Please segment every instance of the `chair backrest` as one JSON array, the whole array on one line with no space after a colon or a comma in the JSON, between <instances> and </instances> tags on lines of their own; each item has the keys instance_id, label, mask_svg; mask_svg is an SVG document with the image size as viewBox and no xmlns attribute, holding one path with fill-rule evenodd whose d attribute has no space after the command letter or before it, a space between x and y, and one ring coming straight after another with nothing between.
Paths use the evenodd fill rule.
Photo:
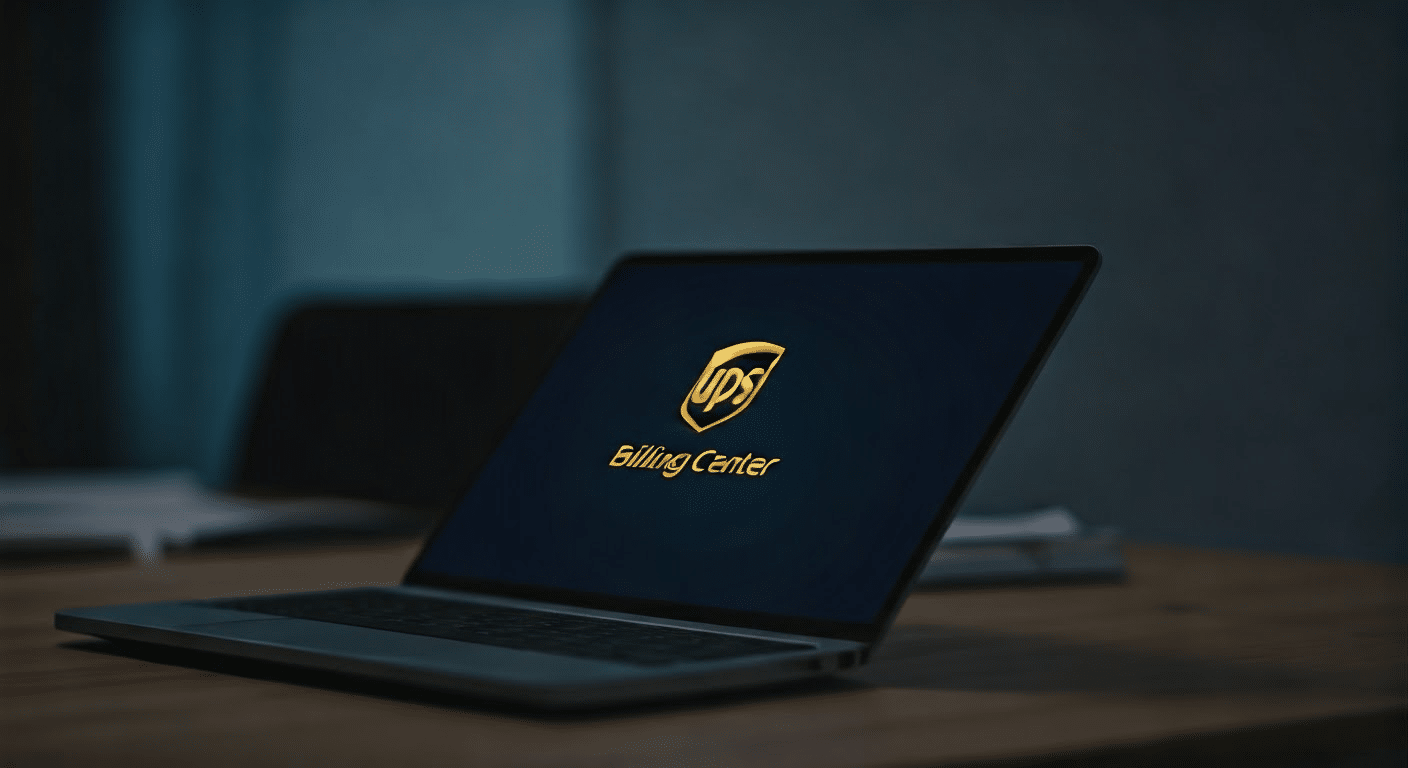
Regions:
<instances>
[{"instance_id":1,"label":"chair backrest","mask_svg":"<svg viewBox=\"0 0 1408 768\"><path fill-rule=\"evenodd\" d=\"M289 315L267 359L262 386L250 413L233 490L248 493L284 495L335 495L426 507L451 503L472 469L485 458L546 369L557 347L587 303L576 300L398 304L324 302L303 307Z\"/></svg>"}]
</instances>

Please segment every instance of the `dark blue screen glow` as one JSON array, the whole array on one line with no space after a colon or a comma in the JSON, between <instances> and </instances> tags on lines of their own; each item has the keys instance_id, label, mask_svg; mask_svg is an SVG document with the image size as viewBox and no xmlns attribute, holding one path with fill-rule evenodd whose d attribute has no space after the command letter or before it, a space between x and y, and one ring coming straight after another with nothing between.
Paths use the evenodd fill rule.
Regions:
<instances>
[{"instance_id":1,"label":"dark blue screen glow","mask_svg":"<svg viewBox=\"0 0 1408 768\"><path fill-rule=\"evenodd\" d=\"M426 572L832 621L867 622L874 618L1082 272L1078 261L836 264L627 265L610 281L516 424L429 548L418 567ZM679 409L715 351L745 341L768 341L786 350L745 410L699 434L683 420ZM779 458L762 476L684 471L669 479L660 471L607 466L622 446L660 445L669 454Z\"/></svg>"}]
</instances>

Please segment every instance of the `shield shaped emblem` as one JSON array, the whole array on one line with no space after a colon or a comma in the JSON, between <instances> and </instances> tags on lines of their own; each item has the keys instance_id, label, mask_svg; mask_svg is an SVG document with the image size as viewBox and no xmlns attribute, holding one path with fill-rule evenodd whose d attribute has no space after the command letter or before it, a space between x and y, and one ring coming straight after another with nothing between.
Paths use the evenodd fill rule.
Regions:
<instances>
[{"instance_id":1,"label":"shield shaped emblem","mask_svg":"<svg viewBox=\"0 0 1408 768\"><path fill-rule=\"evenodd\" d=\"M779 345L761 341L751 341L737 344L716 351L685 398L680 408L681 417L697 432L702 432L731 418L746 409L756 396L785 350Z\"/></svg>"}]
</instances>

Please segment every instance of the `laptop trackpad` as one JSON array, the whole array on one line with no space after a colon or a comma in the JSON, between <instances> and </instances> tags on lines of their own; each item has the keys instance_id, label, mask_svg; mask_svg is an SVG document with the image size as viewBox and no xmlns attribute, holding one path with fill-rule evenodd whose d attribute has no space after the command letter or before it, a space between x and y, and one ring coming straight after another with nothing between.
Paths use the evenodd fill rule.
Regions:
<instances>
[{"instance_id":1,"label":"laptop trackpad","mask_svg":"<svg viewBox=\"0 0 1408 768\"><path fill-rule=\"evenodd\" d=\"M560 684L566 680L586 681L604 677L620 677L622 672L639 671L636 667L602 661L560 656L366 628L298 619L278 618L269 620L228 622L184 627L185 631L205 636L253 643L274 651L259 657L281 660L278 650L315 654L319 656L406 667L442 674L525 683Z\"/></svg>"}]
</instances>

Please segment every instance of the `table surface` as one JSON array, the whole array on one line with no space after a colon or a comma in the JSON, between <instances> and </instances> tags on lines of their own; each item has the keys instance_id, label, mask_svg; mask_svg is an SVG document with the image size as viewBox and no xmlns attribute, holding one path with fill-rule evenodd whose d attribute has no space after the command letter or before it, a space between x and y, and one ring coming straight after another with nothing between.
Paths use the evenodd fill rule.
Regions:
<instances>
[{"instance_id":1,"label":"table surface","mask_svg":"<svg viewBox=\"0 0 1408 768\"><path fill-rule=\"evenodd\" d=\"M573 766L915 766L1056 760L1067 765L1198 762L1254 750L1346 750L1378 745L1401 749L1408 701L1408 567L1131 544L1128 583L922 592L911 596L871 664L841 679L801 688L564 716L535 715L469 699L199 654L121 646L53 630L52 613L60 607L332 588L398 581L416 548L403 544L294 552L189 555L149 568L129 564L14 568L0 572L0 766L333 764Z\"/></svg>"}]
</instances>

